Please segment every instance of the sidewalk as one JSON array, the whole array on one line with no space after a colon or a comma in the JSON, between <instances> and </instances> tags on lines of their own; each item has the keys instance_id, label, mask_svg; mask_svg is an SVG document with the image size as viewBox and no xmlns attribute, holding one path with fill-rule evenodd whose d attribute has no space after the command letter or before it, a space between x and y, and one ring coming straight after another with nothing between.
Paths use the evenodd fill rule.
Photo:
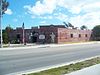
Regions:
<instances>
[{"instance_id":1,"label":"sidewalk","mask_svg":"<svg viewBox=\"0 0 100 75\"><path fill-rule=\"evenodd\" d=\"M100 64L99 64L89 67L83 69L78 71L67 74L65 75L100 75Z\"/></svg>"},{"instance_id":2,"label":"sidewalk","mask_svg":"<svg viewBox=\"0 0 100 75\"><path fill-rule=\"evenodd\" d=\"M13 44L9 47L5 47L0 49L1 50L7 50L20 49L33 48L40 48L53 47L60 47L64 46L75 45L88 44L100 43L99 41L95 41L93 42L87 42L75 43L61 44L29 44L25 45L21 44L17 44L15 45Z\"/></svg>"}]
</instances>

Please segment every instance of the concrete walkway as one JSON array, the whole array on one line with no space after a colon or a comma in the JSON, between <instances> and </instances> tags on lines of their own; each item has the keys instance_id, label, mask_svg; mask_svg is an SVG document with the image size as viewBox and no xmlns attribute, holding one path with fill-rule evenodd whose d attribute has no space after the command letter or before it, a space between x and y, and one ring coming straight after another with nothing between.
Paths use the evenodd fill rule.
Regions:
<instances>
[{"instance_id":1,"label":"concrete walkway","mask_svg":"<svg viewBox=\"0 0 100 75\"><path fill-rule=\"evenodd\" d=\"M100 75L100 64L99 64L97 65L96 65L86 68L83 69L75 72L69 73L71 74L65 74L68 75Z\"/></svg>"},{"instance_id":2,"label":"concrete walkway","mask_svg":"<svg viewBox=\"0 0 100 75\"><path fill-rule=\"evenodd\" d=\"M7 50L20 49L33 48L39 48L52 47L59 47L63 46L76 45L85 44L89 44L100 43L100 41L94 41L92 42L87 42L75 43L61 44L29 44L25 45L21 44L15 44L14 46L14 44L9 47L0 48L0 50Z\"/></svg>"}]
</instances>

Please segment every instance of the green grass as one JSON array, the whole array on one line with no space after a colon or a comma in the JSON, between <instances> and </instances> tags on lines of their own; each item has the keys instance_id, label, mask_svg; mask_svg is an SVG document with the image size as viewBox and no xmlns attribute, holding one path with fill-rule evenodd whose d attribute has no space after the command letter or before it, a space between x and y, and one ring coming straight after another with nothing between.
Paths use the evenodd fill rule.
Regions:
<instances>
[{"instance_id":1,"label":"green grass","mask_svg":"<svg viewBox=\"0 0 100 75\"><path fill-rule=\"evenodd\" d=\"M100 64L100 57L96 57L98 58L95 58L81 62L80 62L73 64L68 65L60 67L47 70L35 73L27 74L22 74L25 75L61 75L69 73L75 71L88 67L93 65Z\"/></svg>"}]
</instances>

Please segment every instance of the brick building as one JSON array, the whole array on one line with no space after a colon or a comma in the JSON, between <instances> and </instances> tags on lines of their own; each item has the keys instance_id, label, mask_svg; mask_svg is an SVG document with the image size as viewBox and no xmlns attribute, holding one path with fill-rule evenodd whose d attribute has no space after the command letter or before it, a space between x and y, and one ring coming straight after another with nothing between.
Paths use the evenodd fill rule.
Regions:
<instances>
[{"instance_id":1,"label":"brick building","mask_svg":"<svg viewBox=\"0 0 100 75\"><path fill-rule=\"evenodd\" d=\"M20 27L15 29L9 33L10 41L12 43L23 43L23 29L24 28ZM32 37L34 33L38 33L39 31L38 27L33 27L30 29L24 29L24 39L26 43L31 43L38 42L36 41L38 36L36 35L33 39Z\"/></svg>"},{"instance_id":2,"label":"brick building","mask_svg":"<svg viewBox=\"0 0 100 75\"><path fill-rule=\"evenodd\" d=\"M67 28L63 25L54 25L56 26L50 25L52 26L40 26L40 31L43 32L45 32L43 33L47 36L46 37L45 41L48 43L50 43L51 39L50 34L53 32L55 35L55 43L59 43L70 42L74 42L85 41L89 41L91 37L91 30L85 30L75 29Z\"/></svg>"},{"instance_id":3,"label":"brick building","mask_svg":"<svg viewBox=\"0 0 100 75\"><path fill-rule=\"evenodd\" d=\"M40 43L41 39L39 37L40 35L44 35L45 36L44 43L52 43L50 42L58 43L73 42L85 41L89 41L91 37L91 30L83 30L77 29L67 28L63 25L48 25L50 26L44 25L46 26L40 26L39 28L37 27L33 27L30 29L25 29L25 33L24 31L25 35L24 36L26 44L27 43ZM14 29L10 35L11 39L10 40L13 44L13 40L16 39L18 43L19 42L22 43L23 41L23 29L21 28L16 28L15 31Z\"/></svg>"}]
</instances>

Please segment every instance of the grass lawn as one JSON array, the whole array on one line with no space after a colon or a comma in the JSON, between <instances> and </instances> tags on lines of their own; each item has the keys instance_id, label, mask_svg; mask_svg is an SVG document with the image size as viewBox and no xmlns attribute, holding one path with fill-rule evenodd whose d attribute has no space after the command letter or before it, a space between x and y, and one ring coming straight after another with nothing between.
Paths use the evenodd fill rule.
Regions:
<instances>
[{"instance_id":1,"label":"grass lawn","mask_svg":"<svg viewBox=\"0 0 100 75\"><path fill-rule=\"evenodd\" d=\"M47 70L42 71L40 72L28 74L22 74L25 75L62 75L75 71L88 67L93 65L100 64L100 57L98 57L88 60L80 62L77 62L77 63L64 66L60 67Z\"/></svg>"}]
</instances>

